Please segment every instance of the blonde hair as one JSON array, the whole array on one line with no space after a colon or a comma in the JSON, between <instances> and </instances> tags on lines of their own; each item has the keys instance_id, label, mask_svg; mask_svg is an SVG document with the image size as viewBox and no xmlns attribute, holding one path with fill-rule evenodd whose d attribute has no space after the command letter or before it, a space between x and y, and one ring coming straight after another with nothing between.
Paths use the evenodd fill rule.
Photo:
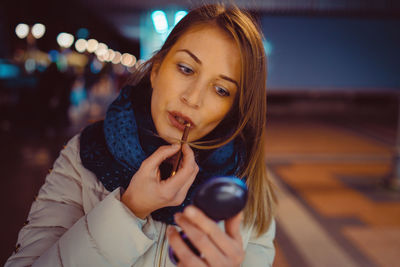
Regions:
<instances>
[{"instance_id":1,"label":"blonde hair","mask_svg":"<svg viewBox=\"0 0 400 267\"><path fill-rule=\"evenodd\" d=\"M245 159L236 175L242 178L246 177L246 181L249 191L249 199L244 212L244 222L245 226L254 225L257 235L266 232L275 213L275 207L276 199L271 181L267 176L264 155L264 135L266 120L266 56L264 50L261 31L250 15L246 12L234 6L227 7L221 4L203 5L191 11L174 27L161 49L135 73L130 82L136 84L151 72L151 68L162 61L175 43L188 29L196 25L216 25L226 32L235 42L239 46L241 61L241 72L239 93L231 110L221 123L236 123L234 132L229 135L217 140L211 140L204 142L193 142L191 146L201 149L213 149L224 145L236 138L240 138L245 146Z\"/></svg>"}]
</instances>

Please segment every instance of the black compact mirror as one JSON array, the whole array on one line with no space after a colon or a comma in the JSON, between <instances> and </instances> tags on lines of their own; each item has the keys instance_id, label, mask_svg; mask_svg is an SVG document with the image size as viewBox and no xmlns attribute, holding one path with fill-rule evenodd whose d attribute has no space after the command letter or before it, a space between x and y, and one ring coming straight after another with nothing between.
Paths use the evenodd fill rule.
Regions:
<instances>
[{"instance_id":1,"label":"black compact mirror","mask_svg":"<svg viewBox=\"0 0 400 267\"><path fill-rule=\"evenodd\" d=\"M224 220L232 217L241 211L245 207L247 200L247 188L245 183L240 179L236 177L217 177L208 181L196 191L193 197L193 204L204 212L207 216L216 221Z\"/></svg>"}]
</instances>

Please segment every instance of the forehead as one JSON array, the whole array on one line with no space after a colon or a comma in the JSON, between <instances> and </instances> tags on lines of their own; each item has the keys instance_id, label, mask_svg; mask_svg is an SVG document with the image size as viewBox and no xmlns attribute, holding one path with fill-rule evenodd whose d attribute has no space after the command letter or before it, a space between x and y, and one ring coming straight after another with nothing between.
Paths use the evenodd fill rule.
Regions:
<instances>
[{"instance_id":1,"label":"forehead","mask_svg":"<svg viewBox=\"0 0 400 267\"><path fill-rule=\"evenodd\" d=\"M218 46L214 48L222 47L226 49L238 50L237 46L233 38L225 31L215 24L202 24L196 25L191 27L179 37L177 41L173 47L180 46L190 45L193 49L200 48L205 44L213 44ZM210 46L206 48L212 50Z\"/></svg>"},{"instance_id":2,"label":"forehead","mask_svg":"<svg viewBox=\"0 0 400 267\"><path fill-rule=\"evenodd\" d=\"M170 51L172 55L176 54L178 50L186 49L190 51L198 57L204 65L213 66L218 67L223 74L235 77L231 78L239 79L241 70L240 53L239 48L234 39L225 31L216 25L211 25L208 24L204 25L197 25L192 27L183 34L172 47Z\"/></svg>"},{"instance_id":3,"label":"forehead","mask_svg":"<svg viewBox=\"0 0 400 267\"><path fill-rule=\"evenodd\" d=\"M196 24L188 28L178 39L178 41L183 41L181 40L189 37L187 36L194 35L206 35L212 33L220 35L220 38L233 41L233 39L230 34L219 26L218 24L214 23L204 23L202 24Z\"/></svg>"}]
</instances>

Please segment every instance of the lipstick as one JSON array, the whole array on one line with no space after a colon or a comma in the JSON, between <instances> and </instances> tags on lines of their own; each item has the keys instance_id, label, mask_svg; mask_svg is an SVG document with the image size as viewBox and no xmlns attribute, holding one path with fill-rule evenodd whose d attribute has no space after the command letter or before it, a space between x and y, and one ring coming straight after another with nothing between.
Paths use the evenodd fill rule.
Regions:
<instances>
[{"instance_id":1,"label":"lipstick","mask_svg":"<svg viewBox=\"0 0 400 267\"><path fill-rule=\"evenodd\" d=\"M175 175L179 167L182 157L182 145L185 141L186 142L189 132L190 127L191 125L190 123L186 123L185 126L181 140L181 147L179 151L176 159L173 166L172 171L170 177L171 175L171 177Z\"/></svg>"}]
</instances>

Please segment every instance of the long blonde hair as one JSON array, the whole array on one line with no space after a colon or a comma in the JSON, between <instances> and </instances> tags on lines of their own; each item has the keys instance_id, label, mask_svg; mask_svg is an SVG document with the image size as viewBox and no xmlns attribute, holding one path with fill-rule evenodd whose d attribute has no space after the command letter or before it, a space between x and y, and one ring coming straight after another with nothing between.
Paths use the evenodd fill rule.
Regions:
<instances>
[{"instance_id":1,"label":"long blonde hair","mask_svg":"<svg viewBox=\"0 0 400 267\"><path fill-rule=\"evenodd\" d=\"M221 139L200 143L193 142L192 146L201 149L213 149L226 144L236 138L240 138L245 145L245 159L236 175L241 178L246 177L246 181L249 191L249 200L244 212L244 224L248 226L253 224L258 236L267 231L275 212L276 199L271 182L267 176L264 155L264 135L266 120L266 56L264 50L261 31L250 15L246 12L234 6L228 7L221 4L203 5L191 11L174 27L160 50L134 73L130 82L137 85L146 75L147 77L155 63L161 63L176 41L190 28L196 25L215 25L221 28L235 41L239 48L241 59L241 73L239 93L231 110L227 116L230 123L236 123L234 132Z\"/></svg>"}]
</instances>

